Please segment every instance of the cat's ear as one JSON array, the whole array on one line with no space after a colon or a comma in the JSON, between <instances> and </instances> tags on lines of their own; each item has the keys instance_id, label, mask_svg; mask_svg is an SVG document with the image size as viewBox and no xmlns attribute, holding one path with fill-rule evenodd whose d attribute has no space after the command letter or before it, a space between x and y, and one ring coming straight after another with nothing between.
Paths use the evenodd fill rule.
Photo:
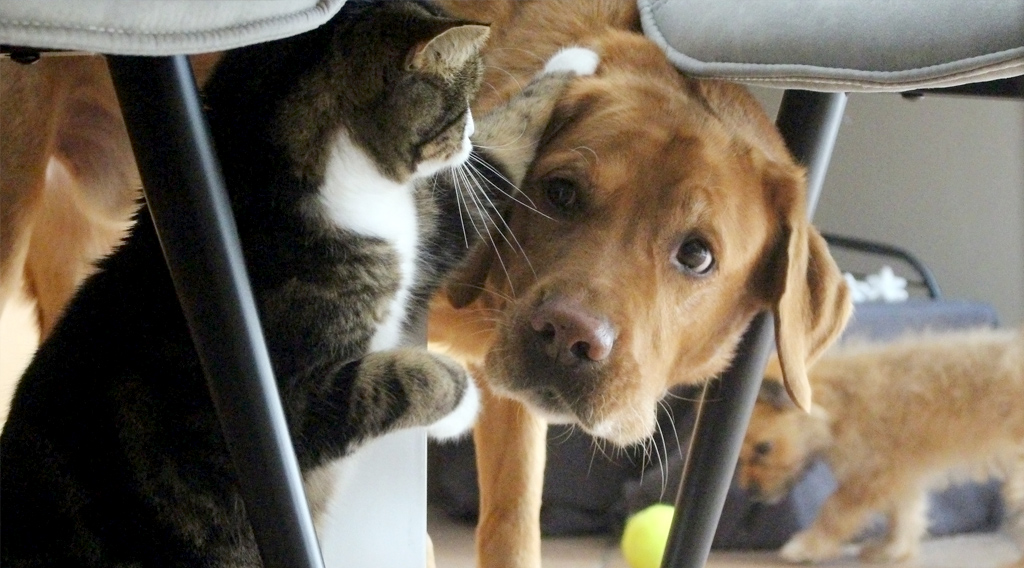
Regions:
<instances>
[{"instance_id":1,"label":"cat's ear","mask_svg":"<svg viewBox=\"0 0 1024 568\"><path fill-rule=\"evenodd\" d=\"M460 69L469 61L478 56L490 33L489 26L478 24L460 24L446 29L432 38L414 46L407 59L407 69L428 72L444 76Z\"/></svg>"}]
</instances>

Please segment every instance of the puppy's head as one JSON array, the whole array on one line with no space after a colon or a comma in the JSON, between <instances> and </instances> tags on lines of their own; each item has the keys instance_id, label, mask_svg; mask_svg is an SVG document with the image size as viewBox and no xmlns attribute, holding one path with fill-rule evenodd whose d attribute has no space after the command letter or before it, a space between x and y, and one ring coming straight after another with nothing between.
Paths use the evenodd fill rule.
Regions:
<instances>
[{"instance_id":1,"label":"puppy's head","mask_svg":"<svg viewBox=\"0 0 1024 568\"><path fill-rule=\"evenodd\" d=\"M841 330L850 308L841 276L819 234L806 221L803 171L791 161L769 121L745 91L729 84L696 82L682 78L656 46L635 34L610 32L591 45L602 56L596 75L575 79L557 104L522 188L528 208L518 208L508 220L511 235L476 255L451 301L461 307L478 298L474 291L489 290L480 300L490 321L498 310L494 339L485 360L492 389L525 402L552 421L580 423L587 432L624 444L647 437L654 428L656 403L674 384L698 382L725 370L744 329L758 310L772 310L788 388L802 407L810 406L805 367Z\"/></svg>"},{"instance_id":2,"label":"puppy's head","mask_svg":"<svg viewBox=\"0 0 1024 568\"><path fill-rule=\"evenodd\" d=\"M816 409L809 414L798 409L790 399L779 379L766 378L753 411L747 433L742 444L738 466L738 482L754 499L769 503L775 503L781 500L799 479L818 445L821 417L821 411Z\"/></svg>"}]
</instances>

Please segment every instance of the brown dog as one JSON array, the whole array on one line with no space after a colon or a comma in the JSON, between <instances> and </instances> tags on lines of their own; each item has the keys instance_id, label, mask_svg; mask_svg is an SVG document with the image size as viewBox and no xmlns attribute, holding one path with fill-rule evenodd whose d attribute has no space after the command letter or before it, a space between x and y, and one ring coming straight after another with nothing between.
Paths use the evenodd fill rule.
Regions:
<instances>
[{"instance_id":1,"label":"brown dog","mask_svg":"<svg viewBox=\"0 0 1024 568\"><path fill-rule=\"evenodd\" d=\"M622 445L640 440L653 432L656 403L672 384L701 382L725 370L743 331L757 311L772 310L788 388L803 407L811 403L804 369L841 331L850 310L847 290L822 238L806 220L804 178L770 121L744 88L723 82L691 80L680 75L655 45L638 33L638 16L632 0L449 2L445 6L463 17L493 24L486 56L488 71L476 107L481 113L518 90L552 53L570 44L591 48L601 56L596 75L577 79L560 101L522 188L527 204L509 214L510 235L475 256L444 298L436 298L431 311L430 341L464 361L486 387L483 411L475 433L482 500L477 547L480 566L539 566L540 510L546 421L578 423L588 432Z\"/></svg>"},{"instance_id":2,"label":"brown dog","mask_svg":"<svg viewBox=\"0 0 1024 568\"><path fill-rule=\"evenodd\" d=\"M109 253L125 234L141 188L133 155L105 61L99 56L69 54L45 56L32 65L23 65L0 57L0 250L0 312L21 289L34 302L41 336L45 337L79 284L92 272L95 261ZM205 54L191 58L198 80L204 81L220 54Z\"/></svg>"},{"instance_id":3,"label":"brown dog","mask_svg":"<svg viewBox=\"0 0 1024 568\"><path fill-rule=\"evenodd\" d=\"M750 423L739 461L739 484L767 502L780 499L797 480L812 456L822 456L832 468L839 485L808 529L794 536L781 550L782 557L793 562L822 561L839 555L842 547L859 533L871 512L885 512L889 522L887 537L862 549L861 556L870 561L896 561L911 558L919 552L919 542L926 529L926 489L949 480L951 474L1003 477L1010 532L1024 545L1024 390L1024 332L986 330L910 338L892 344L845 347L820 359L810 373L816 401L810 414L796 409L785 396L772 364Z\"/></svg>"}]
</instances>

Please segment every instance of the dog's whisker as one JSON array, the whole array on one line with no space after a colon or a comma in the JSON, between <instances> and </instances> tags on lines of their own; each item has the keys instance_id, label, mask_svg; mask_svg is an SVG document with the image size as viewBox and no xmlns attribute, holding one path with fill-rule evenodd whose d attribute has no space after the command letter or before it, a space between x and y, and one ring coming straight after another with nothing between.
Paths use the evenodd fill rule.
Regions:
<instances>
[{"instance_id":1,"label":"dog's whisker","mask_svg":"<svg viewBox=\"0 0 1024 568\"><path fill-rule=\"evenodd\" d=\"M688 402L699 402L699 397L695 398L688 397L672 392L670 389L665 395L665 397Z\"/></svg>"},{"instance_id":2,"label":"dog's whisker","mask_svg":"<svg viewBox=\"0 0 1024 568\"><path fill-rule=\"evenodd\" d=\"M674 415L674 408L663 398L658 401L659 406L664 409L664 412L668 419L670 424L671 430L675 439L677 453L682 456L681 440L680 442L678 428L675 422Z\"/></svg>"},{"instance_id":3,"label":"dog's whisker","mask_svg":"<svg viewBox=\"0 0 1024 568\"><path fill-rule=\"evenodd\" d=\"M571 149L575 152L589 165L589 160L583 154L580 150L585 150L589 151L591 155L593 155L595 161L592 167L597 165L599 162L599 157L596 151L589 147L584 145L577 146Z\"/></svg>"},{"instance_id":4,"label":"dog's whisker","mask_svg":"<svg viewBox=\"0 0 1024 568\"><path fill-rule=\"evenodd\" d=\"M660 421L656 420L657 433L661 440L661 452L659 452L659 465L661 481L661 489L660 496L664 497L668 482L668 450L664 432Z\"/></svg>"}]
</instances>

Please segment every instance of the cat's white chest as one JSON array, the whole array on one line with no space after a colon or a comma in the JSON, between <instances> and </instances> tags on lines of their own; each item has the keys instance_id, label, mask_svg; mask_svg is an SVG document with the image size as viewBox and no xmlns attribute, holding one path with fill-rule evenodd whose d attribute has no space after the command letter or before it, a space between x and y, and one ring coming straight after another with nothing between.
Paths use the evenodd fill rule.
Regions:
<instances>
[{"instance_id":1,"label":"cat's white chest","mask_svg":"<svg viewBox=\"0 0 1024 568\"><path fill-rule=\"evenodd\" d=\"M400 274L400 288L392 301L385 319L378 327L371 341L370 351L378 351L393 348L399 345L416 264L415 255L418 244L418 220L413 185L398 183L383 176L366 153L354 145L346 135L341 134L332 149L326 169L324 183L320 190L320 200L331 220L339 226L360 234L380 238L390 243L398 254Z\"/></svg>"}]
</instances>

